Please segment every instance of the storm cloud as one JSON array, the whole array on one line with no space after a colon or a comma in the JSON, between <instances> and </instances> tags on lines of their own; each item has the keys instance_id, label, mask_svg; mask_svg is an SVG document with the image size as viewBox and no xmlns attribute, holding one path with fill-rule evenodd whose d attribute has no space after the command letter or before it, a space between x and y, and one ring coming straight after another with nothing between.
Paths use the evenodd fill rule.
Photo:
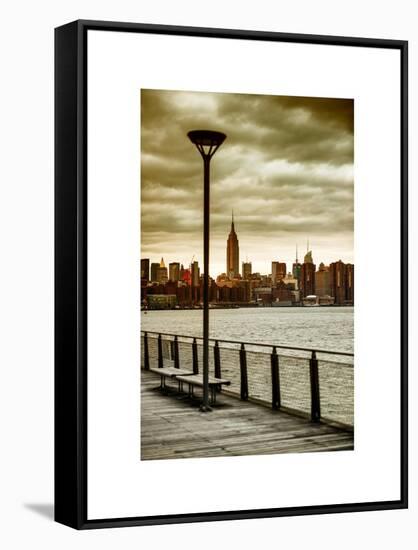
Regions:
<instances>
[{"instance_id":1,"label":"storm cloud","mask_svg":"<svg viewBox=\"0 0 418 550\"><path fill-rule=\"evenodd\" d=\"M308 238L315 262L353 261L354 186L353 181L354 139L354 102L350 99L316 98L151 90L141 90L141 255L155 261L179 261L187 267L193 255L202 264L203 184L203 165L200 155L187 137L187 132L194 129L210 129L225 132L227 139L213 158L211 165L211 277L225 271L225 248L233 210L240 247L240 261L247 259L253 262L253 271L269 273L272 260L287 261L288 269L295 256L295 247L299 244L299 259L303 258Z\"/></svg>"}]
</instances>

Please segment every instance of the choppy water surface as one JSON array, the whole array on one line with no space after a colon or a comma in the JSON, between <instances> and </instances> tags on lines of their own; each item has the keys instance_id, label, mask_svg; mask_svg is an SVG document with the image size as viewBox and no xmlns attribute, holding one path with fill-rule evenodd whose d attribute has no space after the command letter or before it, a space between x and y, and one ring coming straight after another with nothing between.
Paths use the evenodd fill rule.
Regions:
<instances>
[{"instance_id":1,"label":"choppy water surface","mask_svg":"<svg viewBox=\"0 0 418 550\"><path fill-rule=\"evenodd\" d=\"M210 311L210 336L220 340L231 340L353 353L354 343L354 309L349 307L279 308L262 308L222 309ZM354 358L338 355L317 353L321 402L321 417L354 426ZM310 352L282 349L278 349L280 372L280 387L282 406L309 414L310 408L310 375L309 366ZM189 336L202 336L202 310L171 310L142 312L142 330ZM249 396L271 404L272 390L270 356L271 348L251 346L246 346ZM227 391L240 396L240 366L239 345L221 343L220 356L222 376L232 381ZM180 366L192 369L192 352L191 339L179 339ZM149 335L149 353L151 366L157 366L157 335ZM172 365L169 338L163 340L164 361ZM210 374L214 375L213 345L208 353ZM200 369L202 364L202 344L198 342L198 363Z\"/></svg>"},{"instance_id":2,"label":"choppy water surface","mask_svg":"<svg viewBox=\"0 0 418 550\"><path fill-rule=\"evenodd\" d=\"M222 309L210 311L210 336L214 338L236 340L260 343L267 343L350 352L354 352L354 307L303 307L285 308L261 307L259 308ZM172 333L194 336L201 336L203 315L201 310L154 310L146 313L142 312L142 330Z\"/></svg>"}]
</instances>

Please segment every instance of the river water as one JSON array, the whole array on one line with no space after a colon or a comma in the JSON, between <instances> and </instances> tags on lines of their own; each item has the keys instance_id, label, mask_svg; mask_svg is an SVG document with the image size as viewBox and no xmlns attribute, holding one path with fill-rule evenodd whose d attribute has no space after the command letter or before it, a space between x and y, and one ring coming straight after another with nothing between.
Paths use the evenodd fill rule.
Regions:
<instances>
[{"instance_id":1,"label":"river water","mask_svg":"<svg viewBox=\"0 0 418 550\"><path fill-rule=\"evenodd\" d=\"M324 349L354 353L354 307L259 307L257 308L223 309L210 310L210 338L216 338L301 347ZM141 330L172 333L190 336L202 336L202 328L203 316L201 310L152 310L142 314Z\"/></svg>"},{"instance_id":2,"label":"river water","mask_svg":"<svg viewBox=\"0 0 418 550\"><path fill-rule=\"evenodd\" d=\"M290 346L353 353L354 343L354 307L297 307L291 308L259 307L261 308L217 309L210 311L210 337L220 340L221 375L231 381L228 390L239 397L241 379L239 346L222 343L221 340L229 340ZM353 357L319 353L317 357L319 366L319 381L321 397L321 417L354 426L354 378ZM310 410L310 375L309 366L310 352L278 349L280 368L280 389L282 406L308 414ZM154 310L142 313L141 330L145 331L202 337L202 310ZM249 396L270 404L272 397L272 390L270 357L271 349L246 345ZM192 351L191 340L179 338L180 367L192 369ZM158 351L156 335L149 334L149 352L151 367L156 367ZM172 366L168 337L163 342L164 365ZM211 344L209 356L210 375L214 375L213 348ZM202 364L202 346L199 340L198 349L199 372Z\"/></svg>"}]
</instances>

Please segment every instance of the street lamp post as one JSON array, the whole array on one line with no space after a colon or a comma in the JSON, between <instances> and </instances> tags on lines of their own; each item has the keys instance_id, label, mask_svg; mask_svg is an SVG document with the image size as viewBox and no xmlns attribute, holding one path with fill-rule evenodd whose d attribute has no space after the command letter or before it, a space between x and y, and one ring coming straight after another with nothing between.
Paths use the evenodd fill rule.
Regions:
<instances>
[{"instance_id":1,"label":"street lamp post","mask_svg":"<svg viewBox=\"0 0 418 550\"><path fill-rule=\"evenodd\" d=\"M210 215L210 163L211 159L221 144L225 141L226 135L220 132L207 130L193 130L187 134L192 143L196 146L203 159L204 167L204 262L203 289L203 401L200 410L204 412L210 411L209 400L209 251Z\"/></svg>"}]
</instances>

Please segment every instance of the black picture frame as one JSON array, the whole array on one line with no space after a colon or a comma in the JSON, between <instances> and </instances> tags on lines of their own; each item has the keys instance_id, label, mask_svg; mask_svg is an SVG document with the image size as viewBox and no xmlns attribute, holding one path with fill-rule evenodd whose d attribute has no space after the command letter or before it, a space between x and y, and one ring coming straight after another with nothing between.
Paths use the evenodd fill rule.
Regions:
<instances>
[{"instance_id":1,"label":"black picture frame","mask_svg":"<svg viewBox=\"0 0 418 550\"><path fill-rule=\"evenodd\" d=\"M399 40L310 35L222 29L79 20L57 28L55 32L55 470L55 521L79 529L85 529L255 518L397 509L408 507L408 425L407 410L408 376L407 371L408 289L408 220L407 216L408 144L408 42ZM292 507L152 516L108 518L88 520L87 513L87 251L87 34L89 30L168 35L249 40L393 49L399 51L401 59L401 161L400 165L401 185L401 277L400 281L401 303L401 392L400 499L391 501Z\"/></svg>"}]
</instances>

